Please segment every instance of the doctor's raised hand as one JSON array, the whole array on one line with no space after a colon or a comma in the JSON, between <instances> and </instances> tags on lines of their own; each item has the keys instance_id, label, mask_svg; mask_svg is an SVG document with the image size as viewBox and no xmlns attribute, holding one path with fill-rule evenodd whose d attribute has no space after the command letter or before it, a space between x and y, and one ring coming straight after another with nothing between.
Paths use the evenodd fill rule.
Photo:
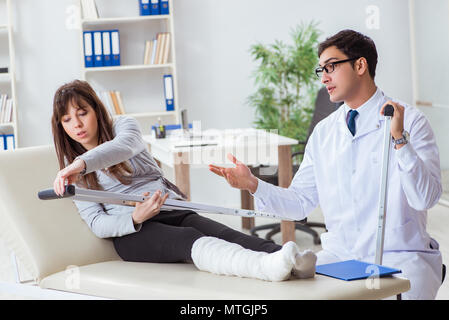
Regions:
<instances>
[{"instance_id":1,"label":"doctor's raised hand","mask_svg":"<svg viewBox=\"0 0 449 320\"><path fill-rule=\"evenodd\" d=\"M404 134L404 112L405 108L398 103L388 100L382 107L380 112L382 116L383 114L384 116L384 110L387 105L392 105L394 109L393 116L391 120L391 136L396 140L402 138ZM404 144L395 145L396 149L400 149Z\"/></svg>"},{"instance_id":2,"label":"doctor's raised hand","mask_svg":"<svg viewBox=\"0 0 449 320\"><path fill-rule=\"evenodd\" d=\"M236 159L233 154L228 153L227 157L230 161L236 165L234 168L227 168L213 165L209 163L209 170L218 175L224 177L231 186L235 188L248 191L252 193L256 192L258 184L257 178L253 175L248 167L244 164Z\"/></svg>"}]
</instances>

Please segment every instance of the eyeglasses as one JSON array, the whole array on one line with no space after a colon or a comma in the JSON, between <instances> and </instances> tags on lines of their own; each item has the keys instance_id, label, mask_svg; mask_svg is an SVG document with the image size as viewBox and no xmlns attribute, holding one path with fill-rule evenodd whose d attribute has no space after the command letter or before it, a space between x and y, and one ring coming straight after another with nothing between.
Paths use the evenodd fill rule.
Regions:
<instances>
[{"instance_id":1,"label":"eyeglasses","mask_svg":"<svg viewBox=\"0 0 449 320\"><path fill-rule=\"evenodd\" d=\"M335 68L335 65L342 63L351 61L359 59L359 57L355 58L354 58L337 61L331 62L326 64L322 67L319 67L315 69L315 72L318 78L321 78L322 76L323 71L326 71L327 74L329 74L333 72Z\"/></svg>"}]
</instances>

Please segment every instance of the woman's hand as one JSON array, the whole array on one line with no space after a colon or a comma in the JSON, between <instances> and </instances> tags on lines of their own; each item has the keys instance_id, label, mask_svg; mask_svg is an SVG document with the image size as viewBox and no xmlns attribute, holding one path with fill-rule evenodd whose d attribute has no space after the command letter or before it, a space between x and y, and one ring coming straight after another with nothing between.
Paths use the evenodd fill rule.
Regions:
<instances>
[{"instance_id":1,"label":"woman's hand","mask_svg":"<svg viewBox=\"0 0 449 320\"><path fill-rule=\"evenodd\" d=\"M158 189L151 197L147 199L143 202L136 203L136 208L132 214L132 218L135 225L142 223L147 220L153 217L159 213L162 205L163 205L168 197L169 193L167 193L163 196L161 196L162 192ZM148 196L150 192L146 192L142 195Z\"/></svg>"},{"instance_id":2,"label":"woman's hand","mask_svg":"<svg viewBox=\"0 0 449 320\"><path fill-rule=\"evenodd\" d=\"M253 175L248 167L244 164L236 159L230 152L227 156L229 160L233 162L237 166L234 168L226 168L213 165L210 164L209 167L210 171L220 176L224 177L231 186L243 190L247 190L252 193L256 192L258 184L257 178Z\"/></svg>"},{"instance_id":3,"label":"woman's hand","mask_svg":"<svg viewBox=\"0 0 449 320\"><path fill-rule=\"evenodd\" d=\"M76 182L79 177L79 173L83 171L86 167L85 162L81 159L77 159L71 164L59 171L54 181L54 190L57 195L60 196L64 195L66 180L68 185Z\"/></svg>"}]
</instances>

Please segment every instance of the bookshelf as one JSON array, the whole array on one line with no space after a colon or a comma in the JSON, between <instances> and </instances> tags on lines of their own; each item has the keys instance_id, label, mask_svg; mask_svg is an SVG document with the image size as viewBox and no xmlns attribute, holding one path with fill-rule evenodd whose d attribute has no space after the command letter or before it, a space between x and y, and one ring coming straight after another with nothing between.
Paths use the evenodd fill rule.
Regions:
<instances>
[{"instance_id":1,"label":"bookshelf","mask_svg":"<svg viewBox=\"0 0 449 320\"><path fill-rule=\"evenodd\" d=\"M114 91L119 91L122 98L125 114L136 118L141 126L143 134L149 134L151 126L156 124L160 118L161 124L180 124L180 103L178 97L177 75L176 64L173 13L173 0L169 0L169 14L141 16L139 14L139 1L128 2L125 12L122 17L120 9L116 12L104 10L105 1L96 1L98 18L83 19L82 0L79 1L81 15L80 26L80 51L81 79L88 81L97 92ZM119 29L120 37L120 65L116 66L90 67L85 67L84 54L84 42L83 35L84 31L111 30ZM145 42L154 39L158 33L170 32L168 63L160 64L144 64ZM173 84L174 111L166 111L163 77L164 74L172 74Z\"/></svg>"},{"instance_id":2,"label":"bookshelf","mask_svg":"<svg viewBox=\"0 0 449 320\"><path fill-rule=\"evenodd\" d=\"M12 121L4 122L0 122L0 135L7 135L14 134L14 140L15 148L19 147L20 143L18 134L17 113L16 85L15 74L15 56L13 36L12 13L12 0L0 0L0 6L1 10L0 21L0 68L7 67L9 72L5 73L0 73L0 94L8 94L8 98L12 99Z\"/></svg>"}]
</instances>

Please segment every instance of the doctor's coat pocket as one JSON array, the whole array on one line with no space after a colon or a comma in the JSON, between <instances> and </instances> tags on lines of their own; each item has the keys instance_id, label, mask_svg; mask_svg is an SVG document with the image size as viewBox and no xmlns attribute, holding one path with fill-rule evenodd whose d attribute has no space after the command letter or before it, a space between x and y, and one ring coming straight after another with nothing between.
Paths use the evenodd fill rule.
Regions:
<instances>
[{"instance_id":1,"label":"doctor's coat pocket","mask_svg":"<svg viewBox=\"0 0 449 320\"><path fill-rule=\"evenodd\" d=\"M386 240L389 244L389 249L393 248L396 250L423 249L423 244L426 243L423 239L420 229L415 220L409 219L403 224L399 226L388 226L388 221L387 219L386 234Z\"/></svg>"},{"instance_id":2,"label":"doctor's coat pocket","mask_svg":"<svg viewBox=\"0 0 449 320\"><path fill-rule=\"evenodd\" d=\"M381 164L382 160L382 152L376 151L372 151L369 156L369 164L375 166L377 166Z\"/></svg>"}]
</instances>

